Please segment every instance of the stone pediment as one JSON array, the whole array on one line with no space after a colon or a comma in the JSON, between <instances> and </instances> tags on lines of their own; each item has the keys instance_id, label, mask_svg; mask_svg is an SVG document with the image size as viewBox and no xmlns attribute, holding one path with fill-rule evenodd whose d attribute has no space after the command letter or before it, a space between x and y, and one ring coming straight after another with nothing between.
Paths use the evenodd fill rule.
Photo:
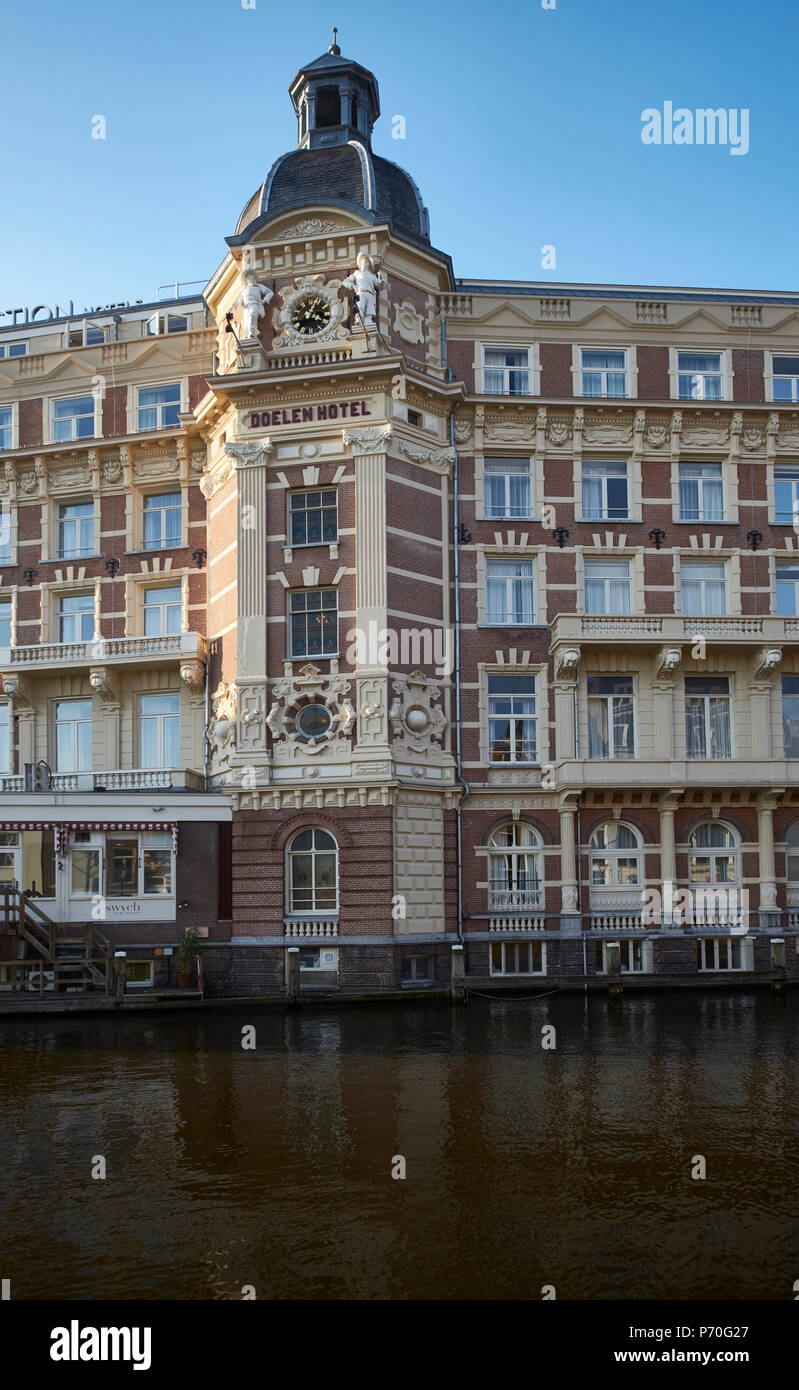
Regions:
<instances>
[{"instance_id":1,"label":"stone pediment","mask_svg":"<svg viewBox=\"0 0 799 1390\"><path fill-rule=\"evenodd\" d=\"M730 327L728 323L709 312L705 307L695 310L689 310L684 318L677 319L677 314L682 306L675 303L673 307L675 317L673 327L681 333L687 330L699 334L710 333L715 334L721 332L729 339ZM691 347L680 342L680 350L689 351Z\"/></svg>"},{"instance_id":2,"label":"stone pediment","mask_svg":"<svg viewBox=\"0 0 799 1390\"><path fill-rule=\"evenodd\" d=\"M485 325L495 325L501 327L512 327L518 325L528 328L539 320L536 312L525 313L517 303L509 300L502 300L491 308L490 312L478 319L481 327ZM530 299L531 307L537 300Z\"/></svg>"},{"instance_id":3,"label":"stone pediment","mask_svg":"<svg viewBox=\"0 0 799 1390\"><path fill-rule=\"evenodd\" d=\"M573 320L583 328L590 326L593 331L600 335L605 329L612 332L622 327L628 335L631 327L631 320L625 317L607 305L589 309L585 316Z\"/></svg>"}]
</instances>

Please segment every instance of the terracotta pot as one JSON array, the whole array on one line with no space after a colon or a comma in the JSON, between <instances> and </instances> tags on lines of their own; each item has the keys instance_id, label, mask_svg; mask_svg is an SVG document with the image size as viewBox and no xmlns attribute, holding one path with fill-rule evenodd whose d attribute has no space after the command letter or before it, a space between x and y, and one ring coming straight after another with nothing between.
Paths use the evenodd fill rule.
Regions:
<instances>
[{"instance_id":1,"label":"terracotta pot","mask_svg":"<svg viewBox=\"0 0 799 1390\"><path fill-rule=\"evenodd\" d=\"M179 988L190 988L192 985L192 975L190 971L186 973L177 973L177 983Z\"/></svg>"}]
</instances>

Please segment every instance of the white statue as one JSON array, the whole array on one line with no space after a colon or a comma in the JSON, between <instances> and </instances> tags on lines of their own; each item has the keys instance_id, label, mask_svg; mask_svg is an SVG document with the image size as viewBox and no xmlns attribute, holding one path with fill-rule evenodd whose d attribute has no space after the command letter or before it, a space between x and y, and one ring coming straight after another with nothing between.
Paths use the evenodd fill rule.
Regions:
<instances>
[{"instance_id":1,"label":"white statue","mask_svg":"<svg viewBox=\"0 0 799 1390\"><path fill-rule=\"evenodd\" d=\"M371 257L362 251L357 258L358 269L342 282L343 287L355 289L359 312L365 325L376 325L377 296L380 287L386 283L385 279L374 271L374 265Z\"/></svg>"},{"instance_id":2,"label":"white statue","mask_svg":"<svg viewBox=\"0 0 799 1390\"><path fill-rule=\"evenodd\" d=\"M245 273L245 285L240 296L232 307L242 307L242 340L257 340L259 320L264 316L267 305L273 297L272 291L266 286L257 282L254 271L250 270Z\"/></svg>"}]
</instances>

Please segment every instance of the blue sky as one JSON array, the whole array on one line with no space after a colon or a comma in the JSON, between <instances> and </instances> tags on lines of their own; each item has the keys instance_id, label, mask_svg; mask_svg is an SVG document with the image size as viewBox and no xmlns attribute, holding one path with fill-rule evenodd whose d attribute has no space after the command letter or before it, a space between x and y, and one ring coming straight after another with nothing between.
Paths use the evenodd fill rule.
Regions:
<instances>
[{"instance_id":1,"label":"blue sky","mask_svg":"<svg viewBox=\"0 0 799 1390\"><path fill-rule=\"evenodd\" d=\"M799 9L796 0L560 0L545 10L540 0L503 0L492 6L469 0L307 0L291 6L260 0L246 10L240 0L116 0L42 0L27 6L0 0L0 50L3 54L3 132L0 153L0 309L74 299L76 309L115 300L153 298L159 284L208 278L221 260L240 211L279 154L295 146L296 124L286 88L299 66L325 51L335 22L343 53L376 71L383 115L375 130L374 149L412 172L430 209L433 244L452 253L456 276L797 290L796 67ZM643 145L641 112L669 101L676 107L748 109L750 152L736 157L723 145ZM91 139L92 116L106 117L107 139ZM555 246L556 268L541 269L541 247ZM394 115L405 116L406 139L391 138Z\"/></svg>"}]
</instances>

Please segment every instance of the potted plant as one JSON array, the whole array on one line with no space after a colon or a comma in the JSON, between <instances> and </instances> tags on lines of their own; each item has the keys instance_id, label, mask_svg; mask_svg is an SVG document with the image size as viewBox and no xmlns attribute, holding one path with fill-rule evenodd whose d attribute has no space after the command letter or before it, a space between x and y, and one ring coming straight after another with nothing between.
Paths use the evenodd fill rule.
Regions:
<instances>
[{"instance_id":1,"label":"potted plant","mask_svg":"<svg viewBox=\"0 0 799 1390\"><path fill-rule=\"evenodd\" d=\"M190 988L192 984L193 968L197 954L199 937L196 931L191 928L187 928L178 942L177 949L177 983L179 988Z\"/></svg>"}]
</instances>

